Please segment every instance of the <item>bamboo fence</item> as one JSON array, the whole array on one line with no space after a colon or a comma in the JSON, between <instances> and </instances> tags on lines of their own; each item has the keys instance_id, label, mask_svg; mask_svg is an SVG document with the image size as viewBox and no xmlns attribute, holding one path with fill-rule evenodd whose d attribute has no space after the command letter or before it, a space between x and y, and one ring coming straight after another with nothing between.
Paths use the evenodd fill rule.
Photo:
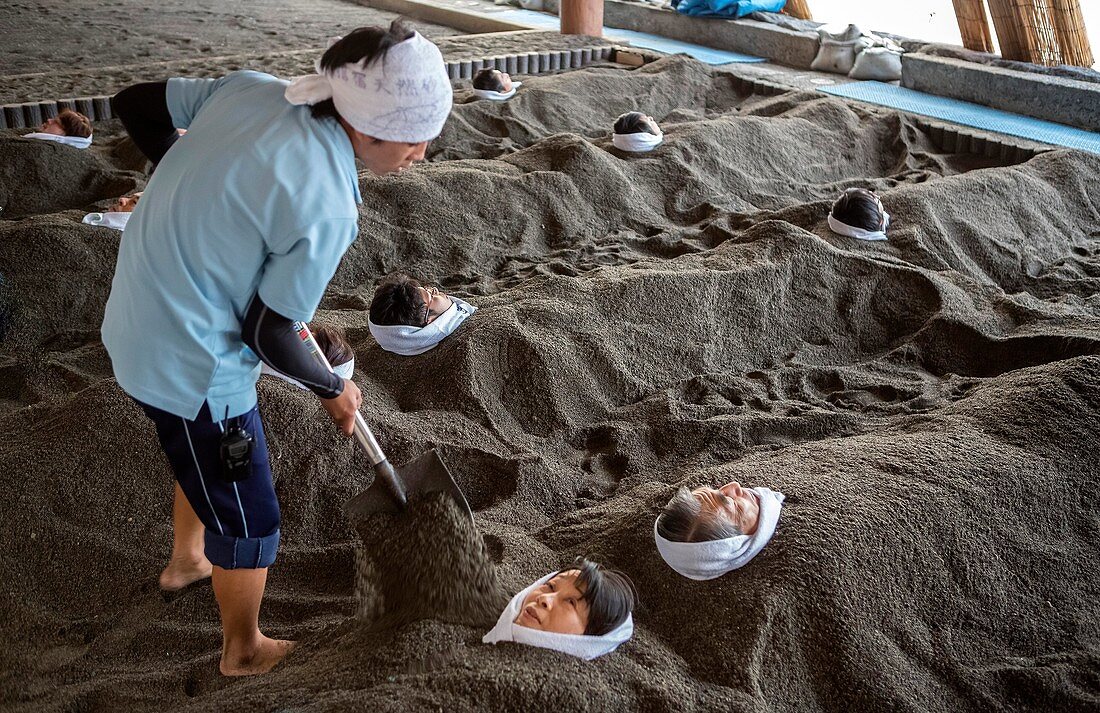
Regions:
<instances>
[{"instance_id":1,"label":"bamboo fence","mask_svg":"<svg viewBox=\"0 0 1100 713\"><path fill-rule=\"evenodd\" d=\"M782 11L786 14L799 19L812 20L813 18L809 6L808 0L788 0L785 5Z\"/></svg>"},{"instance_id":2,"label":"bamboo fence","mask_svg":"<svg viewBox=\"0 0 1100 713\"><path fill-rule=\"evenodd\" d=\"M1092 54L1085 29L1079 0L988 0L991 16L995 27L1003 58L1047 65L1070 64L1089 67L1092 63Z\"/></svg>"},{"instance_id":3,"label":"bamboo fence","mask_svg":"<svg viewBox=\"0 0 1100 713\"><path fill-rule=\"evenodd\" d=\"M987 19L984 0L952 0L964 47L971 50L983 52L994 52L991 33Z\"/></svg>"}]
</instances>

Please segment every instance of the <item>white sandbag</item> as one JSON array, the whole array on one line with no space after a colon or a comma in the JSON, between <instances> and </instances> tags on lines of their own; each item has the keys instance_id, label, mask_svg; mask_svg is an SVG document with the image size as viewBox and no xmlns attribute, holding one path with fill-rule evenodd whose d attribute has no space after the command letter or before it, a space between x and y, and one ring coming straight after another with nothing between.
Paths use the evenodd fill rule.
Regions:
<instances>
[{"instance_id":1,"label":"white sandbag","mask_svg":"<svg viewBox=\"0 0 1100 713\"><path fill-rule=\"evenodd\" d=\"M886 47L871 47L859 52L848 76L854 79L862 80L895 81L900 80L902 72L902 66L901 53Z\"/></svg>"},{"instance_id":2,"label":"white sandbag","mask_svg":"<svg viewBox=\"0 0 1100 713\"><path fill-rule=\"evenodd\" d=\"M833 26L826 25L819 29L820 44L818 52L811 66L812 70L843 74L847 74L852 70L858 53L874 43L870 40L864 37L860 28L853 23L842 29L837 29Z\"/></svg>"}]
</instances>

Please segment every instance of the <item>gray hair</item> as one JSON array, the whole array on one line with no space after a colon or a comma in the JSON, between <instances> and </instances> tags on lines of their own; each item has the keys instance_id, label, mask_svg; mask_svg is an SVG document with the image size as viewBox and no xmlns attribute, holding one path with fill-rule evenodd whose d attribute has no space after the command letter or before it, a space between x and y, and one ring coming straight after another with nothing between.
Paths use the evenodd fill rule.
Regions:
<instances>
[{"instance_id":1,"label":"gray hair","mask_svg":"<svg viewBox=\"0 0 1100 713\"><path fill-rule=\"evenodd\" d=\"M710 510L704 512L701 501L686 487L680 487L663 509L657 520L657 532L667 540L675 542L700 542L730 538L743 534L739 527L726 517L719 516Z\"/></svg>"}]
</instances>

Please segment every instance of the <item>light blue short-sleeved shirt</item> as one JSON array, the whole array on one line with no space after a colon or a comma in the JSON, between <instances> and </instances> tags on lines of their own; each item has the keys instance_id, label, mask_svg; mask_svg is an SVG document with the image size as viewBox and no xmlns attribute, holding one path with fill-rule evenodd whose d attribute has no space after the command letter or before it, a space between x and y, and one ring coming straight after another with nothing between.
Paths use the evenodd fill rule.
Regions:
<instances>
[{"instance_id":1,"label":"light blue short-sleeved shirt","mask_svg":"<svg viewBox=\"0 0 1100 713\"><path fill-rule=\"evenodd\" d=\"M169 79L166 100L175 126L189 130L161 160L124 232L101 333L120 387L139 401L192 420L206 401L214 418L239 415L255 406L259 361L241 340L241 324L250 301L256 293L270 308L293 320L310 321L343 255L357 235L359 189L351 141L336 121L312 119L308 107L290 105L283 96L288 83L266 74L242 70L218 79Z\"/></svg>"}]
</instances>

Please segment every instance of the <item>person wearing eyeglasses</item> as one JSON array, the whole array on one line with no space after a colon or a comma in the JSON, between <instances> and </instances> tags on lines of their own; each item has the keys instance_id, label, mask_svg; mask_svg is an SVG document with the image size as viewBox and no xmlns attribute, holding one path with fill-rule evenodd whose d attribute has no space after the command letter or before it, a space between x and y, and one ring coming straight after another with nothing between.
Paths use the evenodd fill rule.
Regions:
<instances>
[{"instance_id":1,"label":"person wearing eyeglasses","mask_svg":"<svg viewBox=\"0 0 1100 713\"><path fill-rule=\"evenodd\" d=\"M418 355L431 349L457 329L477 309L473 305L441 291L438 287L426 286L406 274L396 273L383 279L377 287L369 310L369 329L381 347L387 351L406 356Z\"/></svg>"}]
</instances>

